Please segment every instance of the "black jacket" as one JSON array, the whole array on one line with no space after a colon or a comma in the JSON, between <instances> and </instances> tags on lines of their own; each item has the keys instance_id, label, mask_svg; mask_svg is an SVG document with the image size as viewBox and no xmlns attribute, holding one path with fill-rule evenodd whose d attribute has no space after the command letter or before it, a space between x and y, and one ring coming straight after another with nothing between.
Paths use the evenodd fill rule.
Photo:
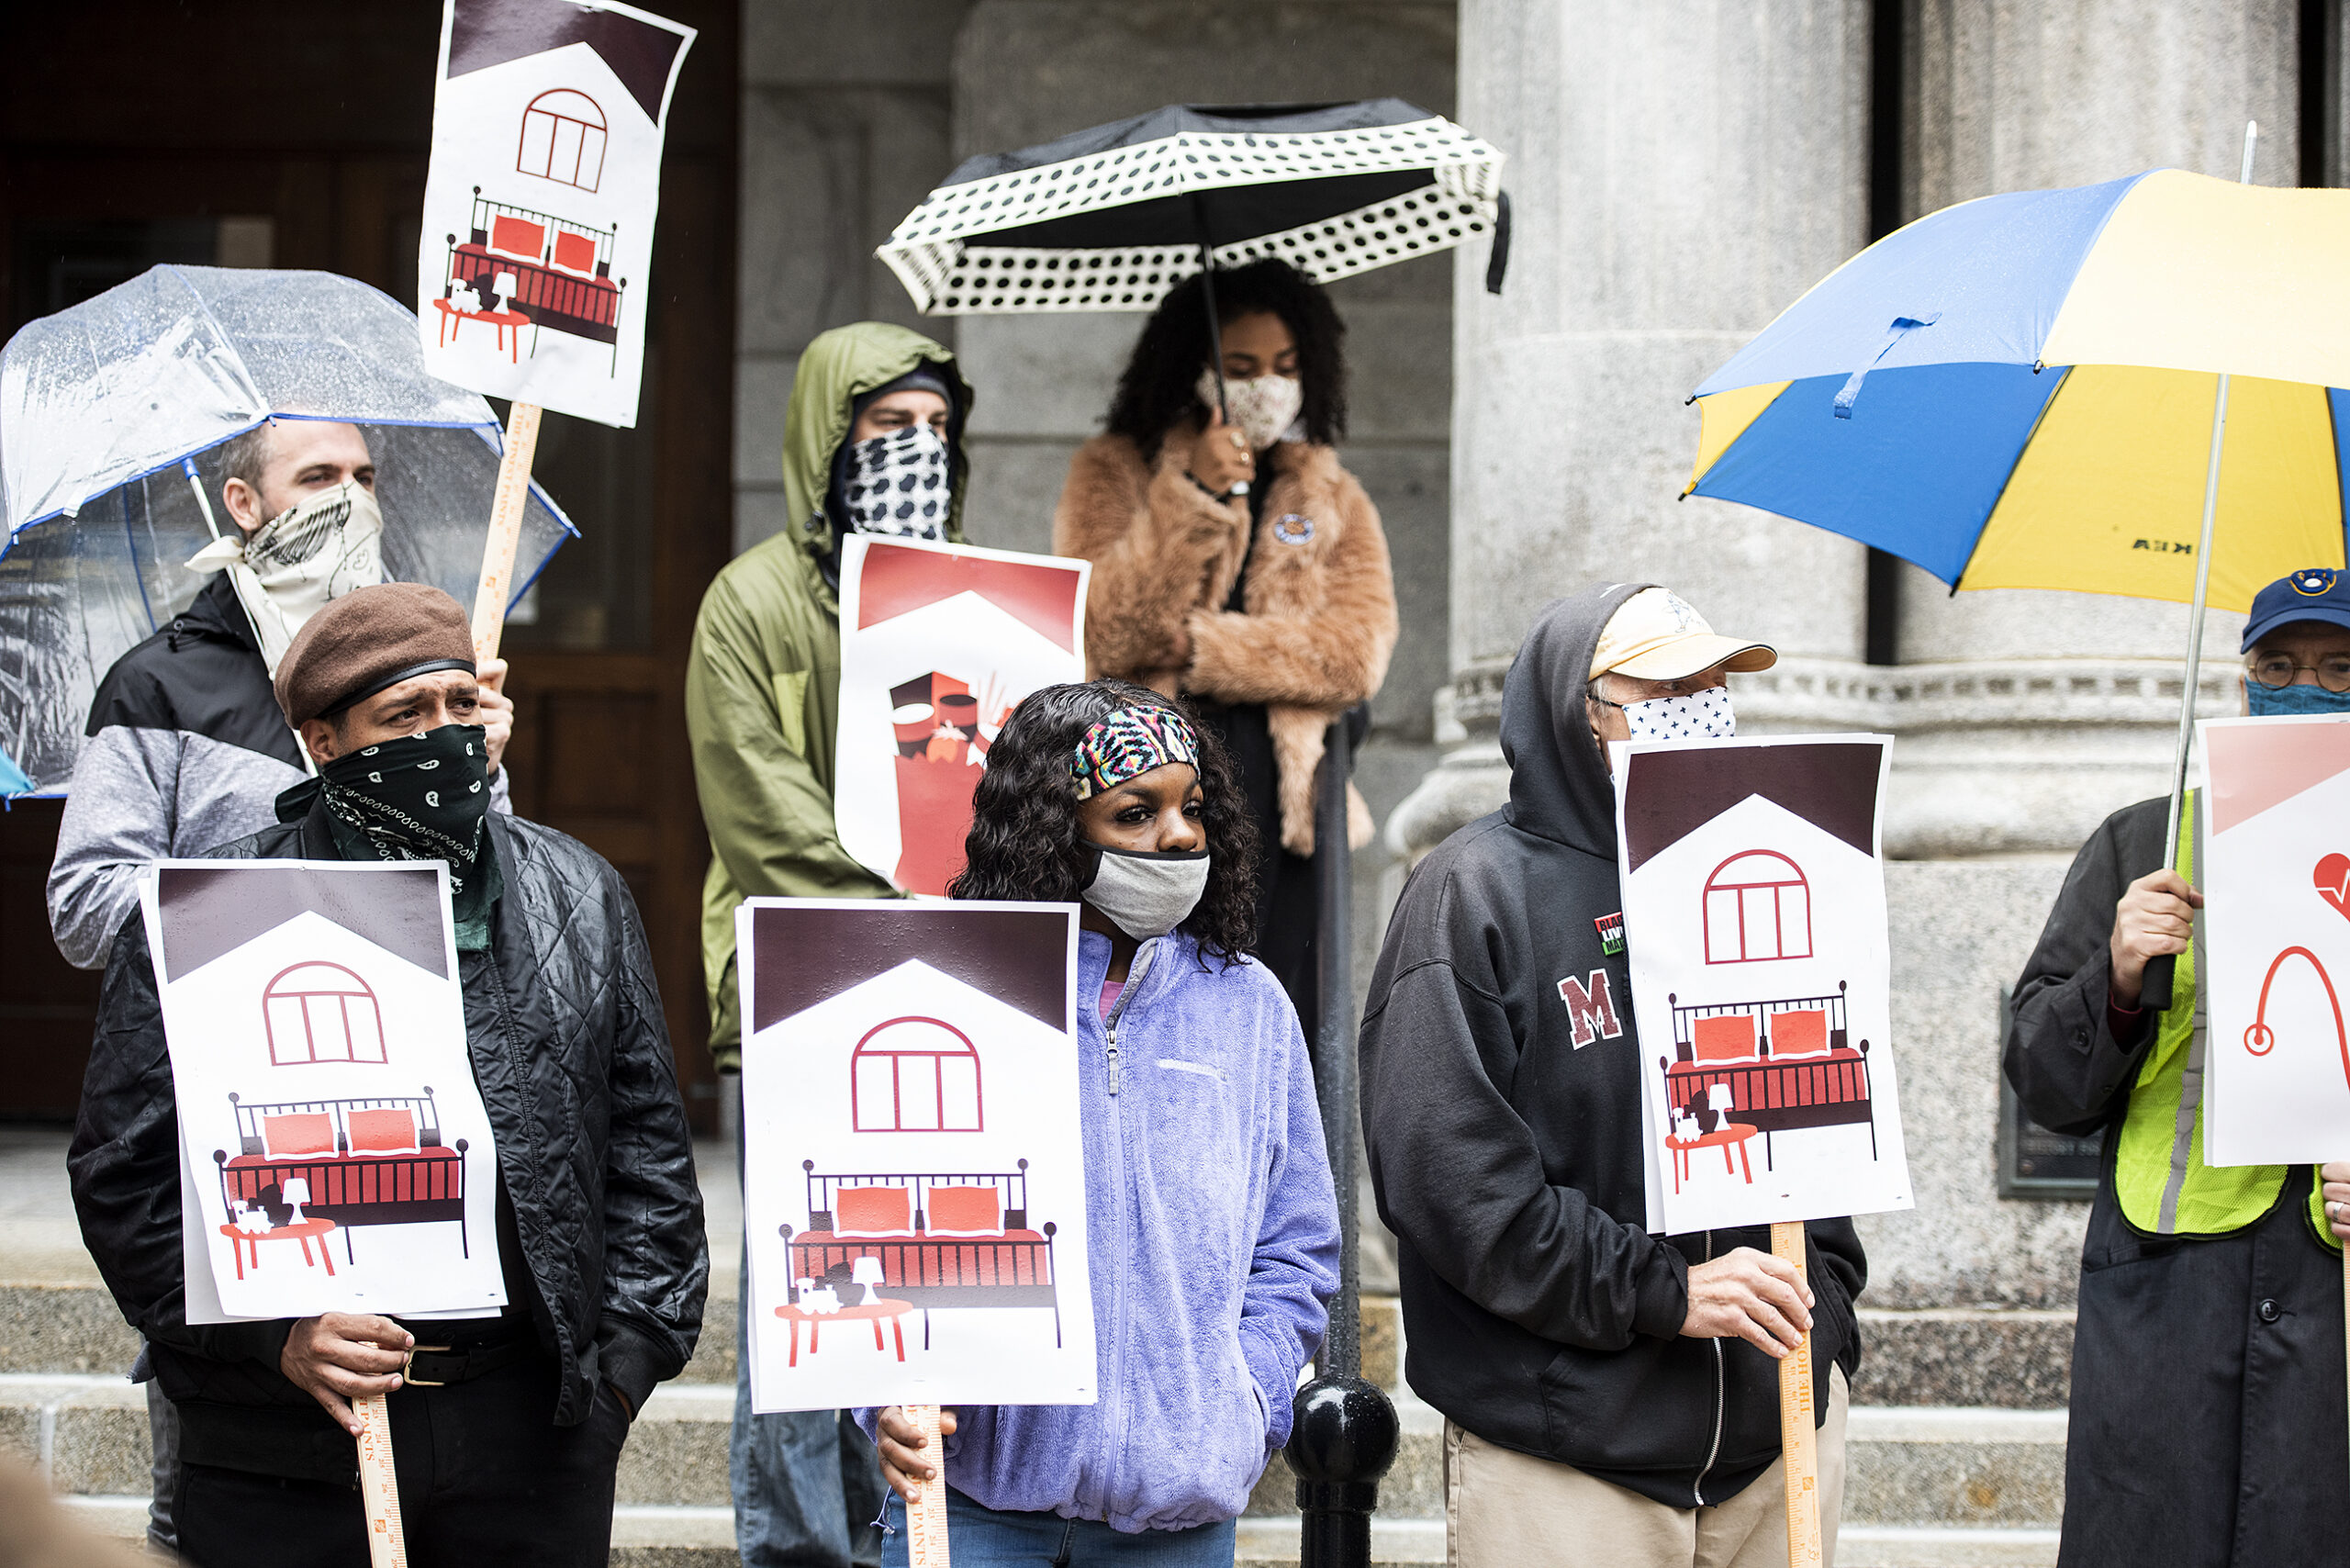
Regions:
<instances>
[{"instance_id":1,"label":"black jacket","mask_svg":"<svg viewBox=\"0 0 2350 1568\"><path fill-rule=\"evenodd\" d=\"M2133 880L2163 866L2167 801L2159 797L2115 812L2081 848L2017 989L2003 1066L2024 1110L2042 1126L2074 1134L2105 1130L2104 1167L2084 1238L2074 1347L2061 1564L2065 1568L2167 1562L2232 1566L2350 1563L2334 1478L2350 1467L2344 1416L2343 1267L2339 1254L2317 1238L2309 1212L2311 1167L2292 1166L2269 1212L2244 1229L2210 1240L2158 1237L2136 1229L2123 1214L2113 1183L2120 1129L2156 1028L2151 1016L2129 1043L2115 1039L2107 1018L2110 934L2117 902Z\"/></svg>"},{"instance_id":2,"label":"black jacket","mask_svg":"<svg viewBox=\"0 0 2350 1568\"><path fill-rule=\"evenodd\" d=\"M692 1351L700 1324L709 1262L688 1131L641 921L620 875L586 846L542 825L495 813L488 818L504 879L488 951L459 955L473 1071L497 1139L501 1188L509 1202L533 1298L527 1305L540 1344L560 1361L557 1425L586 1420L599 1380L611 1384L638 1410L657 1383L679 1373ZM85 1242L129 1322L149 1339L159 1381L181 1411L184 1459L265 1473L347 1481L356 1478L351 1439L277 1369L289 1322L188 1326L184 1317L178 1137L170 1062L143 924L135 914L115 940L68 1168ZM218 857L339 859L321 807L298 823L269 828L213 851Z\"/></svg>"},{"instance_id":3,"label":"black jacket","mask_svg":"<svg viewBox=\"0 0 2350 1568\"><path fill-rule=\"evenodd\" d=\"M300 773L303 767L295 732L285 722L250 620L235 594L229 573L216 573L180 615L129 650L110 667L95 690L84 734L94 737L109 726L177 730L197 734L282 762Z\"/></svg>"},{"instance_id":4,"label":"black jacket","mask_svg":"<svg viewBox=\"0 0 2350 1568\"><path fill-rule=\"evenodd\" d=\"M1658 1238L1646 1233L1639 1062L1627 958L1606 953L1596 921L1621 912L1612 788L1582 700L1594 646L1609 615L1642 584L1616 584L1551 604L1538 620L1505 680L1501 741L1512 771L1510 805L1456 832L1416 868L1396 907L1370 989L1361 1039L1364 1129L1380 1214L1397 1235L1410 1384L1420 1395L1479 1438L1590 1473L1674 1507L1718 1504L1774 1463L1780 1450L1776 1362L1744 1341L1683 1339L1688 1266L1742 1246L1769 1249L1768 1227ZM1809 1223L1815 1369L1856 1371L1860 1348L1852 1305L1866 1277L1862 1248L1848 1219ZM1581 1045L1564 986L1586 997Z\"/></svg>"}]
</instances>

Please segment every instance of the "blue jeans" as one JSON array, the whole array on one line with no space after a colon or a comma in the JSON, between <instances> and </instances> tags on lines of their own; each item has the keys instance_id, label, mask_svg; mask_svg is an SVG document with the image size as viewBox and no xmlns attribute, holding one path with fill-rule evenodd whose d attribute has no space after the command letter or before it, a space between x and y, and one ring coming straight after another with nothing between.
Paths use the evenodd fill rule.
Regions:
<instances>
[{"instance_id":1,"label":"blue jeans","mask_svg":"<svg viewBox=\"0 0 2350 1568\"><path fill-rule=\"evenodd\" d=\"M739 1552L744 1568L877 1568L881 1561L880 1531L875 1527L885 1492L874 1447L845 1412L825 1411L753 1415L748 1371L750 1324L746 1248L741 1278L736 1400L730 1442L730 1478Z\"/></svg>"},{"instance_id":2,"label":"blue jeans","mask_svg":"<svg viewBox=\"0 0 2350 1568\"><path fill-rule=\"evenodd\" d=\"M957 1568L1092 1568L1102 1564L1122 1568L1233 1568L1237 1543L1236 1521L1230 1520L1178 1530L1120 1531L1102 1522L1068 1519L1048 1512L1020 1512L990 1510L950 1486L946 1494L951 1560ZM889 1532L883 1549L882 1568L909 1568L904 1505L891 1493L887 1498Z\"/></svg>"}]
</instances>

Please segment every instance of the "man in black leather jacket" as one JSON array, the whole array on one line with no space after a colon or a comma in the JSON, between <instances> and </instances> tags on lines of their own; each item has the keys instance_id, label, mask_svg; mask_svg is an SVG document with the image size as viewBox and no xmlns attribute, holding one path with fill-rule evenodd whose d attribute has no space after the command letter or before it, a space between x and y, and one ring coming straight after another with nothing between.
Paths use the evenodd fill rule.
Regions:
<instances>
[{"instance_id":1,"label":"man in black leather jacket","mask_svg":"<svg viewBox=\"0 0 2350 1568\"><path fill-rule=\"evenodd\" d=\"M350 1399L386 1393L410 1562L600 1563L607 1557L618 1455L631 1422L656 1383L681 1372L698 1337L709 1264L689 1137L641 923L623 881L597 854L554 830L486 809L478 692L464 611L440 590L397 583L349 594L312 619L281 663L274 691L321 772L280 798L281 823L212 851L227 858L442 859L449 863L470 1055L498 1153L498 1234L509 1305L499 1316L404 1325L365 1314L193 1327L185 1318L178 1136L170 1061L143 924L134 914L114 942L69 1170L84 1238L126 1316L151 1342L157 1372L183 1417L177 1519L182 1554L197 1564L367 1563Z\"/></svg>"}]
</instances>

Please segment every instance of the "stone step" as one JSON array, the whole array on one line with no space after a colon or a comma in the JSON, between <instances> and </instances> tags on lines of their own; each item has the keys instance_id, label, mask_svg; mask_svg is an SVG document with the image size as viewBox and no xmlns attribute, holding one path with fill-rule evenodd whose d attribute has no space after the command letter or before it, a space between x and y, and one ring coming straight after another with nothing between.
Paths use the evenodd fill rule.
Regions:
<instances>
[{"instance_id":1,"label":"stone step","mask_svg":"<svg viewBox=\"0 0 2350 1568\"><path fill-rule=\"evenodd\" d=\"M2056 1561L2057 1532L2053 1529L1846 1525L1840 1530L1837 1559L1842 1568L2047 1568ZM621 1505L615 1508L610 1568L739 1568L730 1508ZM1376 1519L1372 1521L1371 1568L1416 1568L1445 1560L1445 1536L1442 1519ZM1297 1520L1251 1518L1239 1524L1236 1568L1286 1568L1299 1560ZM142 1496L70 1496L63 1500L77 1518L102 1533L128 1540L144 1535L148 1501Z\"/></svg>"},{"instance_id":2,"label":"stone step","mask_svg":"<svg viewBox=\"0 0 2350 1568\"><path fill-rule=\"evenodd\" d=\"M1845 1518L1857 1525L2053 1528L2062 1518L2065 1416L2057 1412L1856 1407L1849 1423ZM63 1494L135 1494L147 1480L147 1425L142 1392L120 1378L103 1375L33 1376L0 1375L0 1444L48 1466L54 1486ZM621 1463L617 1495L629 1504L723 1507L729 1501L727 1453L733 1394L725 1385L671 1383L656 1391L635 1424ZM1393 1519L1442 1518L1441 1417L1408 1395L1400 1404L1404 1437L1397 1460L1381 1486L1381 1516ZM1277 1454L1250 1498L1248 1518L1274 1519L1294 1515L1295 1483L1283 1457Z\"/></svg>"},{"instance_id":3,"label":"stone step","mask_svg":"<svg viewBox=\"0 0 2350 1568\"><path fill-rule=\"evenodd\" d=\"M1854 1394L1856 1404L1897 1406L1981 1406L2060 1410L2067 1406L2075 1314L2069 1310L1946 1308L1906 1310L1863 1307L1859 1313L1863 1354Z\"/></svg>"},{"instance_id":4,"label":"stone step","mask_svg":"<svg viewBox=\"0 0 2350 1568\"><path fill-rule=\"evenodd\" d=\"M1371 1519L1371 1568L1416 1568L1425 1564L1444 1562L1446 1556L1446 1531L1443 1518L1393 1518L1381 1515ZM1293 1513L1287 1518L1245 1517L1238 1522L1235 1568L1292 1568L1300 1558L1300 1521Z\"/></svg>"},{"instance_id":5,"label":"stone step","mask_svg":"<svg viewBox=\"0 0 2350 1568\"><path fill-rule=\"evenodd\" d=\"M621 1505L615 1507L610 1568L739 1568L731 1508L717 1506L677 1506ZM148 1498L130 1495L89 1496L69 1495L62 1499L75 1518L98 1533L129 1540L143 1537L147 1524Z\"/></svg>"},{"instance_id":6,"label":"stone step","mask_svg":"<svg viewBox=\"0 0 2350 1568\"><path fill-rule=\"evenodd\" d=\"M2059 1532L2053 1528L1984 1528L1846 1524L1840 1529L1836 1560L1840 1568L2052 1568L2057 1560Z\"/></svg>"},{"instance_id":7,"label":"stone step","mask_svg":"<svg viewBox=\"0 0 2350 1568\"><path fill-rule=\"evenodd\" d=\"M1853 1406L1848 1420L1844 1518L1862 1524L2053 1529L2063 1517L2066 1412L1982 1408Z\"/></svg>"},{"instance_id":8,"label":"stone step","mask_svg":"<svg viewBox=\"0 0 2350 1568\"><path fill-rule=\"evenodd\" d=\"M38 1375L128 1372L138 1353L139 1337L123 1320L111 1294L96 1282L0 1282L0 1375ZM678 1381L733 1385L735 1375L736 1310L732 1295L711 1299L704 1328L694 1356Z\"/></svg>"},{"instance_id":9,"label":"stone step","mask_svg":"<svg viewBox=\"0 0 2350 1568\"><path fill-rule=\"evenodd\" d=\"M111 1295L93 1278L84 1281L11 1282L9 1261L0 1261L0 1375L127 1372L138 1353L138 1337L123 1321ZM732 1292L710 1298L695 1354L677 1382L733 1385L736 1372L738 1315ZM1364 1303L1362 1342L1363 1373L1388 1387L1395 1384L1401 1321L1392 1298L1373 1298Z\"/></svg>"},{"instance_id":10,"label":"stone step","mask_svg":"<svg viewBox=\"0 0 2350 1568\"><path fill-rule=\"evenodd\" d=\"M150 1441L144 1392L120 1376L98 1374L42 1375L0 1374L0 1447L47 1468L53 1489L67 1495L137 1495L150 1484ZM620 1463L617 1495L621 1503L725 1506L730 1503L727 1452L733 1406L732 1386L673 1383L656 1390L632 1429Z\"/></svg>"},{"instance_id":11,"label":"stone step","mask_svg":"<svg viewBox=\"0 0 2350 1568\"><path fill-rule=\"evenodd\" d=\"M1860 1407L1852 1416L1841 1561L1853 1568L1937 1568L1955 1564L2024 1564L2053 1562L2054 1526L2061 1515L2064 1418L2061 1413ZM733 1392L721 1385L670 1384L656 1392L631 1434L619 1473L615 1562L634 1568L711 1568L733 1563L726 1454ZM0 1376L0 1445L46 1466L57 1490L135 1534L147 1469L146 1417L141 1392L116 1376ZM1441 1417L1408 1394L1401 1405L1404 1439L1395 1465L1382 1486L1373 1560L1402 1564L1442 1560ZM1242 1561L1272 1563L1295 1561L1294 1481L1277 1456L1242 1520Z\"/></svg>"}]
</instances>

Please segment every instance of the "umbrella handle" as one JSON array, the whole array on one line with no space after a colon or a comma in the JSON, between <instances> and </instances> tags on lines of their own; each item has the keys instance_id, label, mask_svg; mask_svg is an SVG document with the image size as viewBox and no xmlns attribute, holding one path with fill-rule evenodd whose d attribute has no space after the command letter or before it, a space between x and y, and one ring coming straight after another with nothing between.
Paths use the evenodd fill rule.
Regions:
<instances>
[{"instance_id":1,"label":"umbrella handle","mask_svg":"<svg viewBox=\"0 0 2350 1568\"><path fill-rule=\"evenodd\" d=\"M1213 248L1208 233L1203 203L1195 192L1191 201L1198 233L1201 256L1203 307L1211 349L1211 367L1215 375L1217 390L1217 411L1220 422L1230 423L1223 374L1220 326L1215 302L1213 279L1214 265ZM1235 493L1247 493L1247 482L1243 481L1235 487Z\"/></svg>"},{"instance_id":2,"label":"umbrella handle","mask_svg":"<svg viewBox=\"0 0 2350 1568\"><path fill-rule=\"evenodd\" d=\"M2199 669L2231 376L2225 371L2217 375L2204 498L2196 559L2195 586L2190 615L2182 704L2165 845L2165 869L2176 869L2199 683ZM2162 955L2149 960L2142 981L2140 1008L2165 1012L2173 1002L2176 955ZM2258 134L2256 121L2249 121L2245 129L2239 183L2251 184Z\"/></svg>"}]
</instances>

